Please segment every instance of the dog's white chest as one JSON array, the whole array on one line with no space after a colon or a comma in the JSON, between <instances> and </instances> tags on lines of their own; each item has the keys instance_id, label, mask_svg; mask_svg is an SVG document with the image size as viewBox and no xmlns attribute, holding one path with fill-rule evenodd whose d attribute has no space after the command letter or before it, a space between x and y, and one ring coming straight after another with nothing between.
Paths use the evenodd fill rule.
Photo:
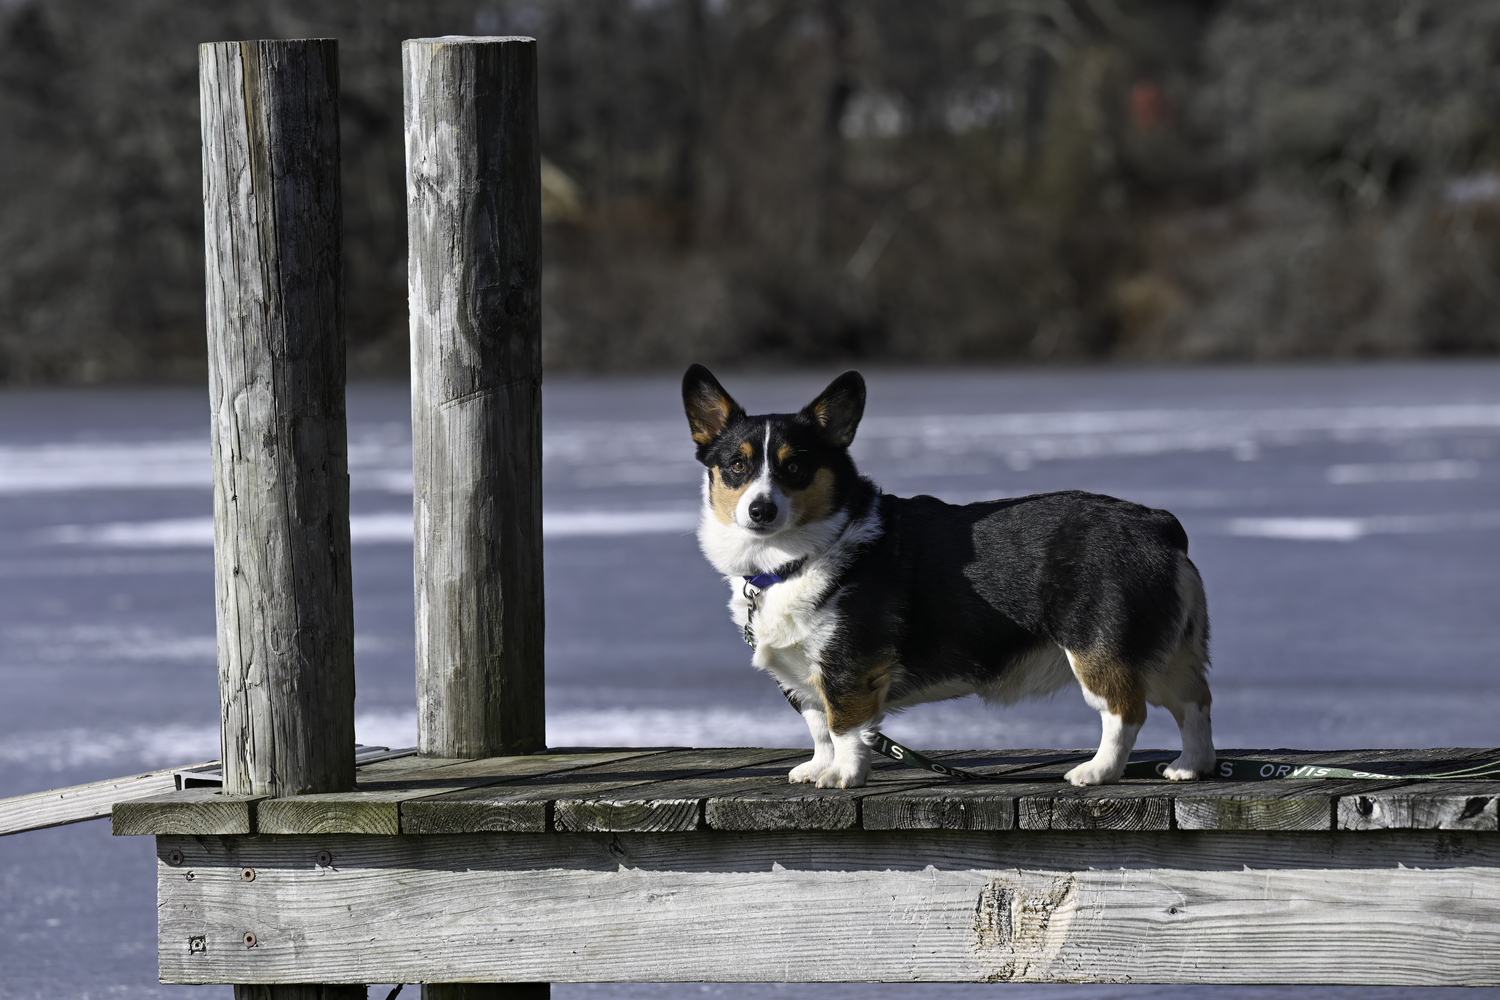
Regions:
<instances>
[{"instance_id":1,"label":"dog's white chest","mask_svg":"<svg viewBox=\"0 0 1500 1000\"><path fill-rule=\"evenodd\" d=\"M830 582L824 573L814 569L757 591L753 588L740 588L730 606L736 623L743 628L748 625L755 646L754 665L775 675L784 685L806 691L818 671L820 654L836 625L836 600L824 598Z\"/></svg>"}]
</instances>

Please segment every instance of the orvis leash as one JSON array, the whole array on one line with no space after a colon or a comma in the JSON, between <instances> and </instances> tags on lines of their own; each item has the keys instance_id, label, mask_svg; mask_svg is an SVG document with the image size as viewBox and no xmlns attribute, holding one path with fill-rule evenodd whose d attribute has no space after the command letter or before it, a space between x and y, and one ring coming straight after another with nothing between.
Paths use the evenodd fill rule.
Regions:
<instances>
[{"instance_id":1,"label":"orvis leash","mask_svg":"<svg viewBox=\"0 0 1500 1000\"><path fill-rule=\"evenodd\" d=\"M1500 761L1492 761L1444 772L1397 775L1364 770L1316 765L1297 765L1278 762L1223 758L1216 761L1212 776L1221 779L1247 781L1281 779L1447 780L1500 778ZM914 767L927 769L962 782L978 781L983 782L1014 781L1024 777L1019 775L989 776L943 764L875 732L872 748L895 761ZM1127 763L1123 778L1160 778L1170 760Z\"/></svg>"},{"instance_id":2,"label":"orvis leash","mask_svg":"<svg viewBox=\"0 0 1500 1000\"><path fill-rule=\"evenodd\" d=\"M1298 765L1276 762L1225 758L1217 760L1213 772L1214 777L1232 780L1317 779L1430 780L1446 780L1500 778L1500 761L1491 761L1450 771L1416 774L1391 774L1366 770L1316 765ZM1159 777L1170 761L1128 763L1123 777L1134 778Z\"/></svg>"}]
</instances>

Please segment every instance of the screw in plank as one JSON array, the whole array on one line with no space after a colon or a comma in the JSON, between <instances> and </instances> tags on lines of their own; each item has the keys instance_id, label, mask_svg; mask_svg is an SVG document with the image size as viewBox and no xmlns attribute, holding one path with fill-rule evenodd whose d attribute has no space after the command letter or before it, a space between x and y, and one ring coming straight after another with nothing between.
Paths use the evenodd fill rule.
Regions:
<instances>
[{"instance_id":1,"label":"screw in plank","mask_svg":"<svg viewBox=\"0 0 1500 1000\"><path fill-rule=\"evenodd\" d=\"M188 937L188 949L190 954L197 954L206 953L206 935L194 935Z\"/></svg>"},{"instance_id":2,"label":"screw in plank","mask_svg":"<svg viewBox=\"0 0 1500 1000\"><path fill-rule=\"evenodd\" d=\"M333 862L333 857L329 851L319 851L316 857L316 862L319 867L331 867Z\"/></svg>"},{"instance_id":3,"label":"screw in plank","mask_svg":"<svg viewBox=\"0 0 1500 1000\"><path fill-rule=\"evenodd\" d=\"M183 852L178 849L173 849L166 854L165 861L169 866L178 867L184 863L185 859Z\"/></svg>"},{"instance_id":4,"label":"screw in plank","mask_svg":"<svg viewBox=\"0 0 1500 1000\"><path fill-rule=\"evenodd\" d=\"M256 870L250 867L246 867L241 870L240 875L243 881L248 882L254 881L256 877Z\"/></svg>"},{"instance_id":5,"label":"screw in plank","mask_svg":"<svg viewBox=\"0 0 1500 1000\"><path fill-rule=\"evenodd\" d=\"M246 931L243 937L244 944L248 948L254 948L257 943L256 935L251 931Z\"/></svg>"}]
</instances>

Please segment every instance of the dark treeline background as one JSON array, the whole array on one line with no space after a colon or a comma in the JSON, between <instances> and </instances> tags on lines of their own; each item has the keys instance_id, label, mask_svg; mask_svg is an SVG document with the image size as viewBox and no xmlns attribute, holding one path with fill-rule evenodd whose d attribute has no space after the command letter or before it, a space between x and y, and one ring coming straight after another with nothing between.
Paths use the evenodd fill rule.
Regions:
<instances>
[{"instance_id":1,"label":"dark treeline background","mask_svg":"<svg viewBox=\"0 0 1500 1000\"><path fill-rule=\"evenodd\" d=\"M0 0L0 382L201 377L204 367L196 43L233 38L331 36L340 39L349 336L356 374L404 373L406 346L400 39L433 34L530 34L540 39L546 230L544 333L549 366L604 369L677 365L688 359L770 364L861 358L894 361L1285 358L1497 351L1500 346L1500 5L1490 0L518 0L129 0Z\"/></svg>"}]
</instances>

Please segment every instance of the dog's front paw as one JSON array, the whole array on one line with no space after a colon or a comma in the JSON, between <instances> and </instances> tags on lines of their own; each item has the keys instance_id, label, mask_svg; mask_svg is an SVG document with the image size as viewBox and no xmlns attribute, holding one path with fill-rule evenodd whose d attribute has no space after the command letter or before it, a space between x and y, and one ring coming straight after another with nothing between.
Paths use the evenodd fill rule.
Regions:
<instances>
[{"instance_id":1,"label":"dog's front paw","mask_svg":"<svg viewBox=\"0 0 1500 1000\"><path fill-rule=\"evenodd\" d=\"M1199 780L1207 777L1212 773L1216 758L1210 757L1206 760L1190 760L1187 754L1182 754L1163 770L1162 774L1164 778L1174 781L1184 781Z\"/></svg>"},{"instance_id":2,"label":"dog's front paw","mask_svg":"<svg viewBox=\"0 0 1500 1000\"><path fill-rule=\"evenodd\" d=\"M1065 779L1076 786L1085 786L1105 784L1119 781L1124 767L1113 767L1108 763L1094 759L1074 767L1065 774Z\"/></svg>"},{"instance_id":3,"label":"dog's front paw","mask_svg":"<svg viewBox=\"0 0 1500 1000\"><path fill-rule=\"evenodd\" d=\"M830 763L830 759L821 759L815 756L813 759L795 767L790 771L788 777L790 783L811 783L817 781L824 771L828 769Z\"/></svg>"},{"instance_id":4,"label":"dog's front paw","mask_svg":"<svg viewBox=\"0 0 1500 1000\"><path fill-rule=\"evenodd\" d=\"M863 786L866 782L869 770L869 764L840 764L836 762L817 777L817 788L850 788Z\"/></svg>"}]
</instances>

